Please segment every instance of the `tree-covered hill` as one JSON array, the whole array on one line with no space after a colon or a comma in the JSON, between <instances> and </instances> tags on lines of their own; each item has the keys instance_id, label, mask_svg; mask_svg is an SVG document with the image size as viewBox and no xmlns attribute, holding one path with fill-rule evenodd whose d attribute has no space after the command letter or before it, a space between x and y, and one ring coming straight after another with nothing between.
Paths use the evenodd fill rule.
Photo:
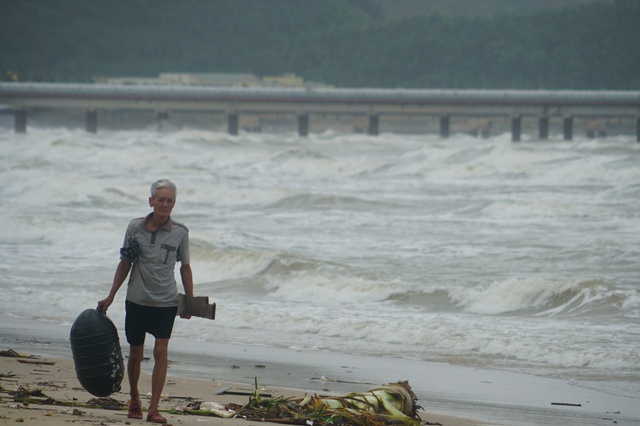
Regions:
<instances>
[{"instance_id":1,"label":"tree-covered hill","mask_svg":"<svg viewBox=\"0 0 640 426\"><path fill-rule=\"evenodd\" d=\"M596 3L585 6L555 11L541 11L524 15L502 15L489 18L450 18L438 15L411 18L368 27L352 27L330 32L308 34L303 38L291 40L285 52L297 62L288 64L293 71L313 79L319 79L337 69L342 70L333 81L343 86L483 88L558 89L640 89L640 0L619 0L614 3ZM315 46L316 57L301 54L306 46ZM279 63L287 63L284 57Z\"/></svg>"},{"instance_id":2,"label":"tree-covered hill","mask_svg":"<svg viewBox=\"0 0 640 426\"><path fill-rule=\"evenodd\" d=\"M431 15L435 14L453 16L482 17L489 17L494 15L512 13L526 13L543 9L561 8L594 2L599 0L390 0L372 0L380 8L380 15L386 19L399 19L424 15Z\"/></svg>"},{"instance_id":3,"label":"tree-covered hill","mask_svg":"<svg viewBox=\"0 0 640 426\"><path fill-rule=\"evenodd\" d=\"M0 68L4 79L15 78L44 81L91 81L94 76L154 76L166 72L233 72L272 75L293 72L309 80L350 87L430 87L491 88L606 89L640 89L640 0L563 0L577 5L564 8L542 8L544 0L534 0L541 6L533 12L505 13L499 7L505 0L477 0L477 5L491 6L494 12L477 17L444 13L409 14L413 17L391 16L378 0L151 0L120 0L98 1L72 0L0 0Z\"/></svg>"}]
</instances>

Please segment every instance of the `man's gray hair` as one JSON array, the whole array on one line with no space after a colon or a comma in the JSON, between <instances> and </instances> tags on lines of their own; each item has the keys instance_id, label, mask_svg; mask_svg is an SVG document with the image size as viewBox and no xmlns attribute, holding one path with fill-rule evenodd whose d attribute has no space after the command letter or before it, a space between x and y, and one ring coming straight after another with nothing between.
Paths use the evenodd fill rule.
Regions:
<instances>
[{"instance_id":1,"label":"man's gray hair","mask_svg":"<svg viewBox=\"0 0 640 426\"><path fill-rule=\"evenodd\" d=\"M156 193L158 189L163 188L168 188L172 190L175 198L177 197L177 189L175 184L171 181L167 179L160 179L152 184L150 189L151 197L151 198L155 198Z\"/></svg>"}]
</instances>

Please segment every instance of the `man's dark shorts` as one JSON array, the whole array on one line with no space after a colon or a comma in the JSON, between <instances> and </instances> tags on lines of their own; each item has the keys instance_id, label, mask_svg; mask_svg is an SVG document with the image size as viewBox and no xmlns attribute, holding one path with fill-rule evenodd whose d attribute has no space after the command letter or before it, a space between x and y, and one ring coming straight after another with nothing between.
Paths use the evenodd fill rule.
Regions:
<instances>
[{"instance_id":1,"label":"man's dark shorts","mask_svg":"<svg viewBox=\"0 0 640 426\"><path fill-rule=\"evenodd\" d=\"M177 307L156 307L144 306L128 301L125 302L126 317L125 315L125 332L128 343L133 346L143 345L145 341L145 337L146 333L152 334L155 338L170 339L177 311Z\"/></svg>"}]
</instances>

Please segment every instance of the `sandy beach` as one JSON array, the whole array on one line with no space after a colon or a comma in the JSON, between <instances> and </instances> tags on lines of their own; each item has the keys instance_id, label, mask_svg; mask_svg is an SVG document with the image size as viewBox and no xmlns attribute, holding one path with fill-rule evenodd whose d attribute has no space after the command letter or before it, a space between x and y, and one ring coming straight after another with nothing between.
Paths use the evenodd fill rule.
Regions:
<instances>
[{"instance_id":1,"label":"sandy beach","mask_svg":"<svg viewBox=\"0 0 640 426\"><path fill-rule=\"evenodd\" d=\"M107 399L98 399L82 388L77 378L72 359L43 357L36 354L20 353L21 357L9 356L0 356L0 424L5 425L20 423L31 424L65 425L70 424L84 425L149 424L142 420L127 419L128 383L124 378L121 391L113 394ZM239 418L227 418L179 413L180 409L194 402L213 402L225 405L230 404L245 405L255 390L255 385L250 383L226 383L205 378L198 379L175 376L170 374L167 379L160 407L169 425L221 425L228 426L266 423ZM451 426L466 426L482 424L472 420L433 414L421 411L420 416L424 424ZM306 391L287 388L259 386L259 393L265 397L303 398ZM145 394L150 388L150 376L144 372L141 378L141 392L143 396L143 408L145 412L149 397ZM10 349L0 348L7 355Z\"/></svg>"}]
</instances>

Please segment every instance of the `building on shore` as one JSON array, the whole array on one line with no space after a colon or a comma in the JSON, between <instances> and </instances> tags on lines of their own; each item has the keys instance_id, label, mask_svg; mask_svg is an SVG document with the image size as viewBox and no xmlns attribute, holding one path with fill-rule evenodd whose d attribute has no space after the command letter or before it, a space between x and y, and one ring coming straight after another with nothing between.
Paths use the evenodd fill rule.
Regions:
<instances>
[{"instance_id":1,"label":"building on shore","mask_svg":"<svg viewBox=\"0 0 640 426\"><path fill-rule=\"evenodd\" d=\"M97 83L123 85L175 85L198 86L242 87L330 87L322 83L313 83L305 82L303 77L298 76L292 73L288 73L278 76L265 76L261 78L249 73L162 73L157 77L142 77L95 77L94 80Z\"/></svg>"}]
</instances>

